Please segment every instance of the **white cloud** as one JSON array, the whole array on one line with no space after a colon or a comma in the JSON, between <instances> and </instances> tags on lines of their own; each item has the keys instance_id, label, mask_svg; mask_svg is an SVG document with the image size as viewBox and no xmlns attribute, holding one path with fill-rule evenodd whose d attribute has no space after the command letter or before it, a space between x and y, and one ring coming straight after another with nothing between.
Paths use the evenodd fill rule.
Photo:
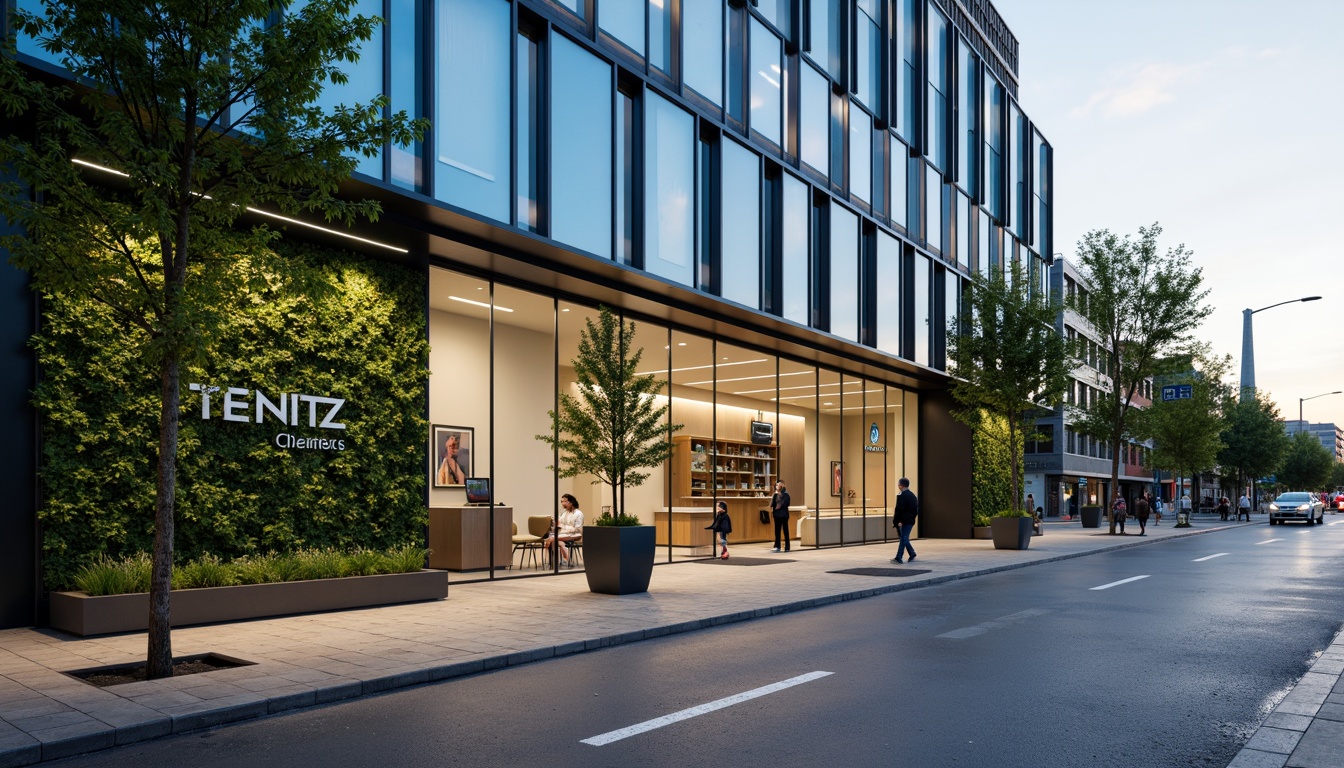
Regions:
<instances>
[{"instance_id":1,"label":"white cloud","mask_svg":"<svg viewBox=\"0 0 1344 768\"><path fill-rule=\"evenodd\" d=\"M1151 63L1131 68L1115 76L1115 84L1094 92L1086 103L1070 111L1070 118L1085 118L1096 112L1107 118L1139 116L1162 105L1175 101L1180 90L1196 84L1210 66L1212 62L1202 62L1188 65L1178 65L1162 63Z\"/></svg>"}]
</instances>

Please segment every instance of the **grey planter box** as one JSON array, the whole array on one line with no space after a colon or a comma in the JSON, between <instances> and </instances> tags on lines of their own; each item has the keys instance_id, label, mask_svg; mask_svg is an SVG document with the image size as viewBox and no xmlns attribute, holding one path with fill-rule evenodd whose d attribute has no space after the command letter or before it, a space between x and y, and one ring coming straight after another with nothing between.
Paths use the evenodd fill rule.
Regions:
<instances>
[{"instance_id":1,"label":"grey planter box","mask_svg":"<svg viewBox=\"0 0 1344 768\"><path fill-rule=\"evenodd\" d=\"M1007 549L1028 550L1033 533L1033 519L1022 517L1014 518L996 517L991 519L992 536L995 549Z\"/></svg>"},{"instance_id":2,"label":"grey planter box","mask_svg":"<svg viewBox=\"0 0 1344 768\"><path fill-rule=\"evenodd\" d=\"M655 557L655 526L586 526L583 531L584 568L590 591L603 594L622 595L648 591Z\"/></svg>"},{"instance_id":3,"label":"grey planter box","mask_svg":"<svg viewBox=\"0 0 1344 768\"><path fill-rule=\"evenodd\" d=\"M1097 506L1083 506L1081 510L1082 527L1087 528L1099 528L1101 519L1102 508Z\"/></svg>"},{"instance_id":4,"label":"grey planter box","mask_svg":"<svg viewBox=\"0 0 1344 768\"><path fill-rule=\"evenodd\" d=\"M447 596L448 580L445 571L423 570L418 572L264 584L179 590L171 592L170 624L175 627L304 613L347 609L442 599ZM52 592L50 596L50 627L81 636L146 630L148 625L149 595L144 593L92 597L82 592Z\"/></svg>"}]
</instances>

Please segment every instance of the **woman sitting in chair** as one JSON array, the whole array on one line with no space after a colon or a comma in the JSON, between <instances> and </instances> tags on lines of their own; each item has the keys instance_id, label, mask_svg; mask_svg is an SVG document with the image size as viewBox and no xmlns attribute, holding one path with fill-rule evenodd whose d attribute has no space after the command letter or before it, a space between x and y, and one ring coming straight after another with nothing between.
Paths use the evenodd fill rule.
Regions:
<instances>
[{"instance_id":1,"label":"woman sitting in chair","mask_svg":"<svg viewBox=\"0 0 1344 768\"><path fill-rule=\"evenodd\" d=\"M575 497L570 494L563 494L560 500L560 505L564 511L559 515L559 531L557 537L554 525L544 541L544 545L548 550L552 548L553 543L557 545L561 564L565 567L572 568L574 564L571 560L569 549L565 543L580 540L584 523L583 513L579 508Z\"/></svg>"}]
</instances>

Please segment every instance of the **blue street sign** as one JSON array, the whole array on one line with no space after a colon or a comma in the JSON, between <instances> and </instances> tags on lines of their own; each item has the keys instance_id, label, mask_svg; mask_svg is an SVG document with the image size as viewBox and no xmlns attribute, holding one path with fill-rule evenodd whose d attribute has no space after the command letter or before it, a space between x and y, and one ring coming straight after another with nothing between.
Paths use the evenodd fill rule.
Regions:
<instances>
[{"instance_id":1,"label":"blue street sign","mask_svg":"<svg viewBox=\"0 0 1344 768\"><path fill-rule=\"evenodd\" d=\"M1168 402L1180 399L1192 399L1193 395L1192 385L1188 384L1182 385L1173 385L1163 386L1161 390L1161 401Z\"/></svg>"}]
</instances>

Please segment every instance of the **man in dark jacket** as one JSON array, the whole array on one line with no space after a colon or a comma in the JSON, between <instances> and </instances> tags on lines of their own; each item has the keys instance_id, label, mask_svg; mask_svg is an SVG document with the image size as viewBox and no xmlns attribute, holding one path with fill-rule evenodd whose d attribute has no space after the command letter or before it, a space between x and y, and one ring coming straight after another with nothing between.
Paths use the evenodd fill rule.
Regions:
<instances>
[{"instance_id":1,"label":"man in dark jacket","mask_svg":"<svg viewBox=\"0 0 1344 768\"><path fill-rule=\"evenodd\" d=\"M774 495L771 500L771 508L774 524L774 547L771 552L781 552L781 534L783 534L783 552L789 552L791 541L788 529L789 517L789 508L791 504L791 498L783 481L776 483Z\"/></svg>"},{"instance_id":2,"label":"man in dark jacket","mask_svg":"<svg viewBox=\"0 0 1344 768\"><path fill-rule=\"evenodd\" d=\"M898 530L900 541L897 554L892 560L897 563L904 562L903 555L908 549L909 559L912 563L916 557L916 553L910 543L910 533L918 517L919 511L918 497L909 490L909 480L903 477L897 482L900 490L895 507L893 521Z\"/></svg>"}]
</instances>

